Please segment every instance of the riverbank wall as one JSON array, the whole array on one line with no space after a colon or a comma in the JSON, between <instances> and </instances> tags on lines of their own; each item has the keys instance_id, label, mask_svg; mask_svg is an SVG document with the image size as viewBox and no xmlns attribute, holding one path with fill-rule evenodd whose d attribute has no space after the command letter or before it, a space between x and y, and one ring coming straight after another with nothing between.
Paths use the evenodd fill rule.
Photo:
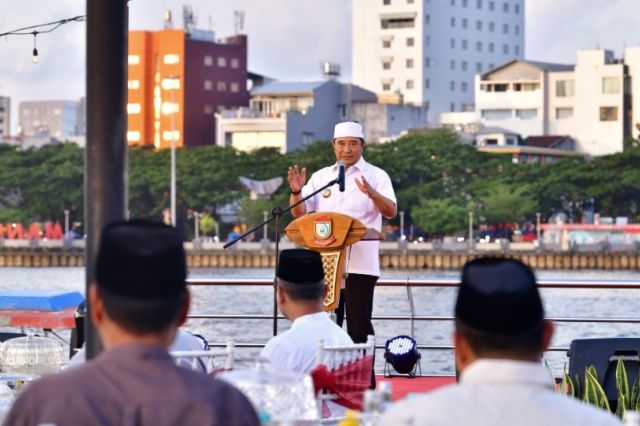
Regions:
<instances>
[{"instance_id":1,"label":"riverbank wall","mask_svg":"<svg viewBox=\"0 0 640 426\"><path fill-rule=\"evenodd\" d=\"M640 270L640 253L636 251L631 252L579 252L567 251L557 252L549 251L497 250L464 250L448 251L442 250L394 249L382 248L380 255L381 268L452 270L457 270L467 261L478 256L495 255L509 257L521 260L535 269L577 270L584 269L617 270ZM270 268L275 266L275 251L270 249L233 249L227 250L215 249L211 250L187 248L187 259L189 268ZM84 267L84 250L79 248L0 248L0 267ZM280 249L288 248L288 245L281 245Z\"/></svg>"}]
</instances>

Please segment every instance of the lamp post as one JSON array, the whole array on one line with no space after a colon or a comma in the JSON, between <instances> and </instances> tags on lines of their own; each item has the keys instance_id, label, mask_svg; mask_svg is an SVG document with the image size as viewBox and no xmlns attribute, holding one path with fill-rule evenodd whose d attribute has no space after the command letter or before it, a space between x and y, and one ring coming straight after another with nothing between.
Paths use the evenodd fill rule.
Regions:
<instances>
[{"instance_id":1,"label":"lamp post","mask_svg":"<svg viewBox=\"0 0 640 426\"><path fill-rule=\"evenodd\" d=\"M540 231L541 218L541 214L542 213L538 212L536 214L536 237L538 245L540 244L541 230Z\"/></svg>"},{"instance_id":2,"label":"lamp post","mask_svg":"<svg viewBox=\"0 0 640 426\"><path fill-rule=\"evenodd\" d=\"M398 241L398 245L399 249L404 251L407 250L408 246L408 242L404 233L404 217L405 213L404 211L400 211L399 213L400 217L400 237Z\"/></svg>"},{"instance_id":3,"label":"lamp post","mask_svg":"<svg viewBox=\"0 0 640 426\"><path fill-rule=\"evenodd\" d=\"M468 223L469 227L468 232L468 244L469 250L472 250L474 241L473 240L473 212L469 210L468 215Z\"/></svg>"},{"instance_id":4,"label":"lamp post","mask_svg":"<svg viewBox=\"0 0 640 426\"><path fill-rule=\"evenodd\" d=\"M199 221L200 213L198 212L194 212L194 220L195 236L195 240L198 241L199 241Z\"/></svg>"},{"instance_id":5,"label":"lamp post","mask_svg":"<svg viewBox=\"0 0 640 426\"><path fill-rule=\"evenodd\" d=\"M64 212L64 235L63 239L68 239L69 225L69 213L70 213L68 209L65 209Z\"/></svg>"}]
</instances>

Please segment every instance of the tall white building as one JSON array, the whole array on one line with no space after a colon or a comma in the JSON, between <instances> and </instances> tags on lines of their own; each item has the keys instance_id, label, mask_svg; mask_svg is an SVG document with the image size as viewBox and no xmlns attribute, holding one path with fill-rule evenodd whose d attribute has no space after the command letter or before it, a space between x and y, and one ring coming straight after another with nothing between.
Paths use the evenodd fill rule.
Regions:
<instances>
[{"instance_id":1,"label":"tall white building","mask_svg":"<svg viewBox=\"0 0 640 426\"><path fill-rule=\"evenodd\" d=\"M0 143L10 135L10 97L0 96Z\"/></svg>"},{"instance_id":2,"label":"tall white building","mask_svg":"<svg viewBox=\"0 0 640 426\"><path fill-rule=\"evenodd\" d=\"M377 93L401 92L405 102L428 107L428 121L438 121L442 112L470 111L474 110L474 76L510 60L524 58L525 0L353 0L352 5L352 77L353 83Z\"/></svg>"}]
</instances>

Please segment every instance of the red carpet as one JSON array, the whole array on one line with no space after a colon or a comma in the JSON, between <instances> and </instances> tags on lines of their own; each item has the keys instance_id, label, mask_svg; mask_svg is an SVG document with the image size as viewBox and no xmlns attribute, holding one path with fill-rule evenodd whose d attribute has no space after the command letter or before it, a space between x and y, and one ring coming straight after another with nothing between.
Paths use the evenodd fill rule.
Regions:
<instances>
[{"instance_id":1,"label":"red carpet","mask_svg":"<svg viewBox=\"0 0 640 426\"><path fill-rule=\"evenodd\" d=\"M421 393L431 391L441 386L455 383L455 376L418 376L413 378L403 377L392 377L376 376L377 382L386 381L392 383L392 400L394 401L405 398L408 393Z\"/></svg>"}]
</instances>

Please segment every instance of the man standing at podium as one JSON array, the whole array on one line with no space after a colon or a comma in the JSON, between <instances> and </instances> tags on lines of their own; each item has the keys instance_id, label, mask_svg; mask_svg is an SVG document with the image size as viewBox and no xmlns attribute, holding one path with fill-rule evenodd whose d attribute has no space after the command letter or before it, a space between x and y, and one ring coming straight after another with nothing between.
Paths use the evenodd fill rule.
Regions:
<instances>
[{"instance_id":1,"label":"man standing at podium","mask_svg":"<svg viewBox=\"0 0 640 426\"><path fill-rule=\"evenodd\" d=\"M308 213L323 211L333 211L357 218L367 227L381 231L383 215L390 219L396 216L397 211L395 194L388 174L383 170L365 161L362 155L366 146L361 124L353 122L344 122L336 124L332 146L337 162L314 173L306 183L306 168L300 168L296 165L288 168L288 181L291 191L290 206L338 177L340 166L344 164L345 172L344 185L333 185L292 210L293 217L298 217ZM371 319L374 287L380 274L379 265L379 241L360 241L350 247L347 253L347 277L337 310L338 324L342 324L346 304L348 333L355 343L363 343L367 341L367 336L374 333Z\"/></svg>"}]
</instances>

